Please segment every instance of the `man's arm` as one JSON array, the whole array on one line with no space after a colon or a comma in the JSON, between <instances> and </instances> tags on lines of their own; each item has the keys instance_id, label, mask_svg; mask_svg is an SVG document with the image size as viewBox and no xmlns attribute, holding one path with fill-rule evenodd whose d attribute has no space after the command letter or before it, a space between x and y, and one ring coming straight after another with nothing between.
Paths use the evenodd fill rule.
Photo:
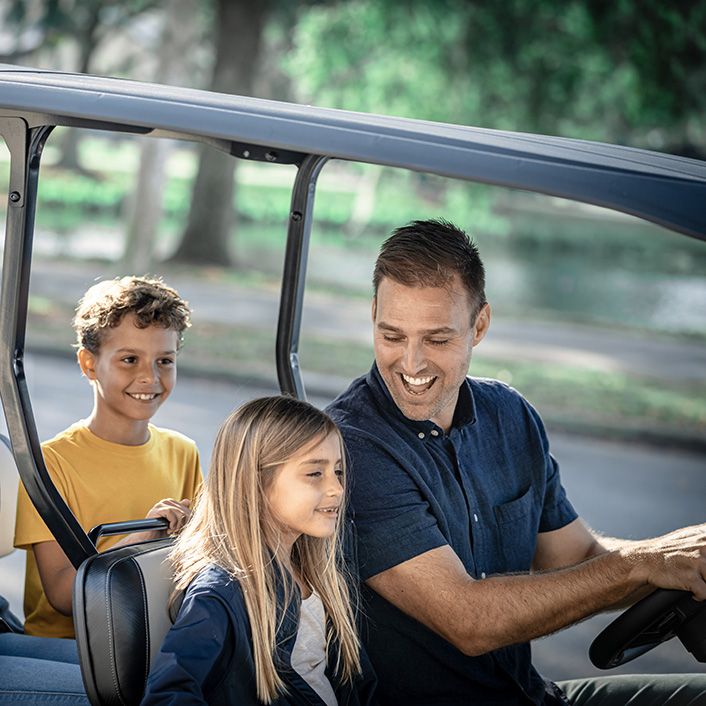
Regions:
<instances>
[{"instance_id":1,"label":"man's arm","mask_svg":"<svg viewBox=\"0 0 706 706\"><path fill-rule=\"evenodd\" d=\"M532 571L537 572L558 569L573 565L590 558L607 552L608 548L602 544L602 538L595 534L581 519L577 519L556 530L539 533L532 565Z\"/></svg>"},{"instance_id":2,"label":"man's arm","mask_svg":"<svg viewBox=\"0 0 706 706\"><path fill-rule=\"evenodd\" d=\"M545 571L567 567L582 561L611 551L630 550L634 543L629 540L624 540L602 536L594 532L579 519L560 529L539 534L532 568L533 572ZM653 591L654 587L647 585L638 589L611 606L606 606L603 610L621 610L630 606Z\"/></svg>"},{"instance_id":3,"label":"man's arm","mask_svg":"<svg viewBox=\"0 0 706 706\"><path fill-rule=\"evenodd\" d=\"M508 645L526 641L549 634L618 603L638 590L650 585L691 591L699 601L706 599L706 525L684 529L657 539L623 543L616 540L614 546L604 546L578 519L565 528L540 535L535 563L538 573L492 576L483 580L475 580L469 576L460 560L449 546L431 550L368 579L368 585L397 607L429 627L466 654L477 655ZM579 548L571 548L566 540L579 537Z\"/></svg>"}]
</instances>

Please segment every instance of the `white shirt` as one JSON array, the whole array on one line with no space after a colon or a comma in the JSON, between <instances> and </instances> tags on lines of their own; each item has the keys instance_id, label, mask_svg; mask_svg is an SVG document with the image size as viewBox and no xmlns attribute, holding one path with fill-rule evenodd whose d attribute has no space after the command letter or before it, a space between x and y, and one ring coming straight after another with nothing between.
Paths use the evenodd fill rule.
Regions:
<instances>
[{"instance_id":1,"label":"white shirt","mask_svg":"<svg viewBox=\"0 0 706 706\"><path fill-rule=\"evenodd\" d=\"M331 684L325 673L326 663L326 618L323 604L317 593L312 593L310 597L302 601L301 608L300 622L291 658L292 667L312 688L328 706L337 706L337 700Z\"/></svg>"}]
</instances>

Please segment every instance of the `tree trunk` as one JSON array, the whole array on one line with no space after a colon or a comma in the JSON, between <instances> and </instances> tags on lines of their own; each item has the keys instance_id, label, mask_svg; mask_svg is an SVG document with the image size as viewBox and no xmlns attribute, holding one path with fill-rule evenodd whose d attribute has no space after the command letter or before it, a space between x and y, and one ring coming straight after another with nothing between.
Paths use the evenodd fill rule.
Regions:
<instances>
[{"instance_id":1,"label":"tree trunk","mask_svg":"<svg viewBox=\"0 0 706 706\"><path fill-rule=\"evenodd\" d=\"M176 261L207 264L229 265L233 262L229 245L235 224L234 194L235 178L235 162L233 157L204 146L201 150L198 173L194 185L188 222L181 244L172 259ZM270 0L217 0L216 33L216 58L211 87L216 92L251 95L264 26L270 7Z\"/></svg>"},{"instance_id":2,"label":"tree trunk","mask_svg":"<svg viewBox=\"0 0 706 706\"><path fill-rule=\"evenodd\" d=\"M92 58L98 42L97 31L99 23L99 13L101 7L97 4L91 8L86 26L78 34L78 40L80 49L79 56L78 73L88 74ZM75 128L68 128L61 145L61 156L57 166L84 173L79 156L79 145L82 132Z\"/></svg>"},{"instance_id":3,"label":"tree trunk","mask_svg":"<svg viewBox=\"0 0 706 706\"><path fill-rule=\"evenodd\" d=\"M154 242L162 211L164 189L166 178L165 165L173 145L172 140L149 138L143 138L137 185L129 204L128 227L124 254L122 259L121 270L136 274L142 274L151 270L154 260ZM189 49L194 46L194 35L187 29L195 25L195 0L171 0L159 43L156 82L174 85L183 81L183 77L189 74L189 60L193 54Z\"/></svg>"},{"instance_id":4,"label":"tree trunk","mask_svg":"<svg viewBox=\"0 0 706 706\"><path fill-rule=\"evenodd\" d=\"M374 211L377 199L377 190L383 167L376 165L367 165L359 179L353 204L350 218L343 226L344 237L353 239L360 236L367 228Z\"/></svg>"}]
</instances>

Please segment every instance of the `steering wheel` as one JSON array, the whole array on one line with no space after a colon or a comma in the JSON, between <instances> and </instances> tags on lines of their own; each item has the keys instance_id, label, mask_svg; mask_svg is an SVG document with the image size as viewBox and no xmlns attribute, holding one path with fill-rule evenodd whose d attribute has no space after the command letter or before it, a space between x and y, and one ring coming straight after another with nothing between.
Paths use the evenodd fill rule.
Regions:
<instances>
[{"instance_id":1,"label":"steering wheel","mask_svg":"<svg viewBox=\"0 0 706 706\"><path fill-rule=\"evenodd\" d=\"M706 662L706 601L700 602L695 600L690 592L664 589L658 589L625 611L606 627L594 640L589 649L589 656L592 663L600 669L609 669L626 663L647 652L662 643L676 636L699 662Z\"/></svg>"}]
</instances>

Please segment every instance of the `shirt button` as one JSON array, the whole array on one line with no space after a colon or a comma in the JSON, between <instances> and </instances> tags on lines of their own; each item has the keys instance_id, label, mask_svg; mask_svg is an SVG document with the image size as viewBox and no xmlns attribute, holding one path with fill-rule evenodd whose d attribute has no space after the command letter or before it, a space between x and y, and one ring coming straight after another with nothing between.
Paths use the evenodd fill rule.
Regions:
<instances>
[{"instance_id":1,"label":"shirt button","mask_svg":"<svg viewBox=\"0 0 706 706\"><path fill-rule=\"evenodd\" d=\"M477 523L479 520L477 514L474 513L473 517L475 522Z\"/></svg>"},{"instance_id":2,"label":"shirt button","mask_svg":"<svg viewBox=\"0 0 706 706\"><path fill-rule=\"evenodd\" d=\"M424 439L425 438L425 434L423 432L419 432L418 435L418 436L420 439Z\"/></svg>"},{"instance_id":3,"label":"shirt button","mask_svg":"<svg viewBox=\"0 0 706 706\"><path fill-rule=\"evenodd\" d=\"M431 435L436 437L440 433L435 429L431 431Z\"/></svg>"},{"instance_id":4,"label":"shirt button","mask_svg":"<svg viewBox=\"0 0 706 706\"><path fill-rule=\"evenodd\" d=\"M481 573L481 578L484 579L486 578L486 573L484 572Z\"/></svg>"}]
</instances>

